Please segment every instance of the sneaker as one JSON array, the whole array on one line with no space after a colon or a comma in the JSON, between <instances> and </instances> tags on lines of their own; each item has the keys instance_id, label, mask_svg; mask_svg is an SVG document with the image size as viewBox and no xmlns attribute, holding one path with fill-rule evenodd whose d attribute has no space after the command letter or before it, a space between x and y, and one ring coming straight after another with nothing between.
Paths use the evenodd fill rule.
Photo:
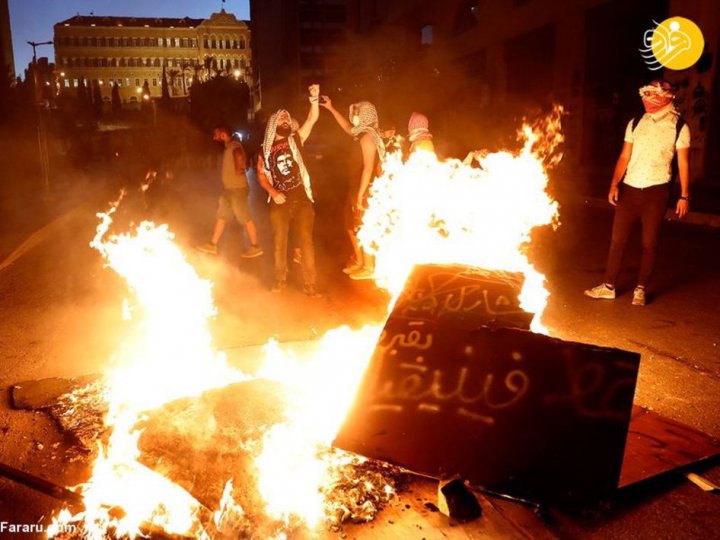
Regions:
<instances>
[{"instance_id":1,"label":"sneaker","mask_svg":"<svg viewBox=\"0 0 720 540\"><path fill-rule=\"evenodd\" d=\"M253 258L261 256L264 253L261 247L257 245L253 246L252 245L249 249L242 253L241 257L244 258Z\"/></svg>"},{"instance_id":2,"label":"sneaker","mask_svg":"<svg viewBox=\"0 0 720 540\"><path fill-rule=\"evenodd\" d=\"M196 247L198 250L204 253L213 255L217 255L218 251L218 249L217 244L214 244L210 242L207 243Z\"/></svg>"},{"instance_id":3,"label":"sneaker","mask_svg":"<svg viewBox=\"0 0 720 540\"><path fill-rule=\"evenodd\" d=\"M362 270L363 270L363 266L357 263L353 263L343 268L342 272L348 275L350 275L358 272Z\"/></svg>"},{"instance_id":4,"label":"sneaker","mask_svg":"<svg viewBox=\"0 0 720 540\"><path fill-rule=\"evenodd\" d=\"M646 306L646 298L645 289L642 287L635 287L633 294L632 305L639 306Z\"/></svg>"},{"instance_id":5,"label":"sneaker","mask_svg":"<svg viewBox=\"0 0 720 540\"><path fill-rule=\"evenodd\" d=\"M589 297L596 299L616 299L616 292L614 288L610 288L607 284L604 283L591 289L584 291L584 294Z\"/></svg>"},{"instance_id":6,"label":"sneaker","mask_svg":"<svg viewBox=\"0 0 720 540\"><path fill-rule=\"evenodd\" d=\"M363 268L356 273L349 274L350 279L355 280L366 280L374 278L374 272L369 269Z\"/></svg>"},{"instance_id":7,"label":"sneaker","mask_svg":"<svg viewBox=\"0 0 720 540\"><path fill-rule=\"evenodd\" d=\"M270 288L271 292L280 292L286 288L287 282L284 280L275 280L272 287Z\"/></svg>"},{"instance_id":8,"label":"sneaker","mask_svg":"<svg viewBox=\"0 0 720 540\"><path fill-rule=\"evenodd\" d=\"M304 285L303 290L304 294L312 298L321 296L319 293L315 284L308 284Z\"/></svg>"}]
</instances>

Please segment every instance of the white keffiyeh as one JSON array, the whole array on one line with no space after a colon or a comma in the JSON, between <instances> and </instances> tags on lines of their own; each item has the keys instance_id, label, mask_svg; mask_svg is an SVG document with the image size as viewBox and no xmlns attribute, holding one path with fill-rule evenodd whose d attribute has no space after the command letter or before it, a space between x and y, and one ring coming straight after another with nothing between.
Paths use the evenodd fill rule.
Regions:
<instances>
[{"instance_id":1,"label":"white keffiyeh","mask_svg":"<svg viewBox=\"0 0 720 540\"><path fill-rule=\"evenodd\" d=\"M359 125L351 128L352 135L357 139L364 133L368 133L373 139L377 148L380 159L383 159L385 152L385 146L379 131L379 123L377 111L375 107L371 102L363 101L351 105L349 109L349 117L351 124L353 119L353 109L358 108Z\"/></svg>"},{"instance_id":2,"label":"white keffiyeh","mask_svg":"<svg viewBox=\"0 0 720 540\"><path fill-rule=\"evenodd\" d=\"M286 110L280 109L271 115L267 123L262 148L265 167L269 172L271 169L271 165L269 161L272 147L275 143L275 139L277 132L277 128L280 117L284 114L290 115ZM295 137L291 135L287 139L292 155L299 167L304 188L309 199L314 202L310 181L310 177L306 167L301 153L297 145ZM293 129L293 134L298 130Z\"/></svg>"}]
</instances>

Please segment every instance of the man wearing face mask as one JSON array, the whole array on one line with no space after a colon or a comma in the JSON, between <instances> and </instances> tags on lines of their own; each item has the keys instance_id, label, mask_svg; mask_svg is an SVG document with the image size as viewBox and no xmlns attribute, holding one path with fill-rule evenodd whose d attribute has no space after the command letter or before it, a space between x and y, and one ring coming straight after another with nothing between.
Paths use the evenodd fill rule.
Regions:
<instances>
[{"instance_id":1,"label":"man wearing face mask","mask_svg":"<svg viewBox=\"0 0 720 540\"><path fill-rule=\"evenodd\" d=\"M642 254L637 284L633 293L632 305L642 306L646 304L646 288L654 266L660 228L669 197L669 184L672 179L671 164L676 153L681 191L681 195L675 206L676 215L681 218L688 214L690 201L688 156L690 144L690 129L679 116L673 105L674 95L671 85L666 81L657 80L640 88L640 94L646 113L638 120L631 120L626 129L624 145L614 171L608 196L609 203L616 207L606 272L603 283L584 292L587 296L597 299L614 299L616 295L615 283L620 270L626 245L633 227L638 220L641 224L642 236Z\"/></svg>"},{"instance_id":2,"label":"man wearing face mask","mask_svg":"<svg viewBox=\"0 0 720 540\"><path fill-rule=\"evenodd\" d=\"M385 154L385 147L379 128L378 116L375 106L366 100L350 105L348 118L346 118L333 107L332 102L326 95L322 97L322 106L329 110L340 126L345 132L359 141L362 154L362 170L357 181L351 182L349 194L349 213L346 219L349 236L354 253L355 261L342 270L352 279L356 280L371 279L374 275L374 257L363 250L359 243L356 235L362 223L363 214L366 207L369 190L373 179L381 173L381 162Z\"/></svg>"},{"instance_id":3,"label":"man wearing face mask","mask_svg":"<svg viewBox=\"0 0 720 540\"><path fill-rule=\"evenodd\" d=\"M270 216L274 246L274 269L275 277L272 291L277 292L285 288L288 270L287 259L288 238L292 229L302 253L301 263L304 283L303 291L310 296L317 296L316 274L313 239L314 211L313 204L314 200L309 175L303 157L302 148L319 117L319 85L310 85L309 90L310 111L304 125L294 130L292 118L286 110L280 109L271 116L267 124L261 154L258 158L257 170L259 183L268 192L270 200Z\"/></svg>"}]
</instances>

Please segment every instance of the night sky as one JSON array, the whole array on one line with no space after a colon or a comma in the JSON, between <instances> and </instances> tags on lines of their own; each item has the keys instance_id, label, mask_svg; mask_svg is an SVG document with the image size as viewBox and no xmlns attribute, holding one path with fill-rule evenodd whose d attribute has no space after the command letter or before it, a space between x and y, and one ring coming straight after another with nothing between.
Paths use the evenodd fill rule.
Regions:
<instances>
[{"instance_id":1,"label":"night sky","mask_svg":"<svg viewBox=\"0 0 720 540\"><path fill-rule=\"evenodd\" d=\"M30 41L52 41L54 24L78 14L83 15L114 16L163 17L178 17L205 18L222 7L221 0L41 0L9 0L9 5L15 61L15 68L18 75L24 76L24 71L32 58L32 48L25 42ZM226 11L234 13L240 19L249 19L249 0L226 0L225 5ZM38 57L46 56L54 62L54 52L52 46L43 46L38 48Z\"/></svg>"}]
</instances>

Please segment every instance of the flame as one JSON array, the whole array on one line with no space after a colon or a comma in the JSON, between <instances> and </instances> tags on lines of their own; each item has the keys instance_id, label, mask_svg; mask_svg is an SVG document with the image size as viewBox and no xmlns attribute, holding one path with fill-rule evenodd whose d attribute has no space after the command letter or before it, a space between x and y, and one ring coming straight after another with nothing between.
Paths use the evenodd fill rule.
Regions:
<instances>
[{"instance_id":1,"label":"flame","mask_svg":"<svg viewBox=\"0 0 720 540\"><path fill-rule=\"evenodd\" d=\"M554 223L557 217L557 205L546 192L548 177L544 169L554 165L561 159L555 151L562 138L560 131L561 108L556 108L551 115L532 126L525 124L519 135L525 141L520 153L500 152L484 155L479 161L481 168L474 168L457 160L440 161L430 152L417 151L405 163L398 152L389 154L383 164L384 173L373 182L368 208L358 235L362 245L376 256L375 280L393 295L389 310L415 264L426 263L465 264L490 269L523 272L525 279L520 299L523 309L536 314L532 327L535 331L544 331L541 318L549 294L544 286L544 278L527 259L525 252L532 228ZM317 352L304 361L272 342L266 346L266 363L259 375L284 383L292 397L285 423L274 425L266 434L262 453L256 461L260 474L259 490L266 502L268 514L289 523L294 515L312 527L329 518L328 488L338 480L351 455L327 451L351 403L381 330L381 326L370 326L356 332L343 328L329 332L321 341ZM386 485L373 488L388 495L392 493L392 486Z\"/></svg>"},{"instance_id":2,"label":"flame","mask_svg":"<svg viewBox=\"0 0 720 540\"><path fill-rule=\"evenodd\" d=\"M292 350L282 350L274 340L265 346L266 361L258 376L281 382L288 390L289 402L285 422L272 427L265 436L262 453L255 461L260 473L259 490L266 503L267 514L288 523L292 516L299 517L312 528L321 523L325 515L325 488L333 483L335 471L351 459L349 454L341 452L327 452L354 398L356 388L366 368L383 327L370 325L356 331L343 327L329 331L320 342L310 358L302 362Z\"/></svg>"},{"instance_id":3,"label":"flame","mask_svg":"<svg viewBox=\"0 0 720 540\"><path fill-rule=\"evenodd\" d=\"M109 405L105 423L112 435L99 449L90 480L80 487L86 509L75 516L65 510L53 519L48 535L59 534L68 523L82 523L84 537L102 538L109 534L133 538L150 525L171 534L209 537L200 515L205 509L183 489L139 463L137 422L145 412L166 403L251 377L228 366L224 356L214 350L207 320L215 315L211 283L200 278L175 244L167 226L143 222L130 234L108 235L119 200L105 214L97 214L101 221L91 245L105 258L107 265L124 278L136 301L123 303L123 315L140 329L137 335L123 343L104 379L104 398ZM501 152L483 154L476 169L457 160L440 161L432 153L417 151L404 163L399 153L390 153L383 162L384 173L374 181L359 238L364 247L376 256L375 282L392 294L389 310L415 264L462 264L524 273L525 281L520 300L523 308L536 314L532 329L543 331L541 317L548 298L543 277L527 259L526 251L532 228L556 222L557 205L546 192L548 178L544 168L557 164L561 109L535 126L525 125L519 133L524 143L519 153ZM363 459L330 447L349 408L383 326L370 324L356 331L344 326L327 332L310 354L300 354L271 340L264 348L265 362L255 377L281 382L288 406L283 421L265 429L261 448L255 460L258 482L256 488L265 503L264 514L279 524L268 536L286 539L288 530L300 524L313 528L327 521L333 526L348 516L368 521L396 489L377 469L360 475ZM227 482L219 508L207 516L217 531L234 525L247 513L234 499L232 481ZM342 483L355 498L351 505L332 500L333 489Z\"/></svg>"},{"instance_id":4,"label":"flame","mask_svg":"<svg viewBox=\"0 0 720 540\"><path fill-rule=\"evenodd\" d=\"M229 367L223 354L214 351L207 321L215 314L210 282L199 277L180 251L166 225L156 226L149 222L142 222L133 233L106 236L121 197L107 213L97 215L101 220L91 246L99 251L109 266L125 279L140 307L139 335L123 343L103 381L103 396L109 406L104 423L112 432L106 445L100 445L89 482L80 487L86 509L75 517L64 513L56 518L65 523L82 521L84 537L102 539L110 529L116 537L141 535L141 526L154 526L171 533L183 534L195 530L200 505L183 489L139 463L137 443L140 434L134 427L144 412L181 397L196 396L207 390L243 380L248 376ZM128 317L131 311L124 301L123 312Z\"/></svg>"},{"instance_id":5,"label":"flame","mask_svg":"<svg viewBox=\"0 0 720 540\"><path fill-rule=\"evenodd\" d=\"M557 217L557 205L546 192L548 177L544 167L554 165L559 159L554 150L562 139L559 129L562 109L557 107L550 117L533 128L526 123L520 133L525 143L518 155L505 151L481 155L478 160L480 167L476 168L455 159L440 162L432 152L418 150L404 163L399 153L390 154L383 164L384 173L371 185L371 197L358 235L361 245L376 257L375 278L378 285L387 289L395 297L400 293L412 268L418 264L462 264L496 270L522 272L526 277L520 299L523 309L536 314L532 327L534 331L544 331L540 320L549 295L544 286L544 278L527 259L525 252L533 228L554 223Z\"/></svg>"}]
</instances>

